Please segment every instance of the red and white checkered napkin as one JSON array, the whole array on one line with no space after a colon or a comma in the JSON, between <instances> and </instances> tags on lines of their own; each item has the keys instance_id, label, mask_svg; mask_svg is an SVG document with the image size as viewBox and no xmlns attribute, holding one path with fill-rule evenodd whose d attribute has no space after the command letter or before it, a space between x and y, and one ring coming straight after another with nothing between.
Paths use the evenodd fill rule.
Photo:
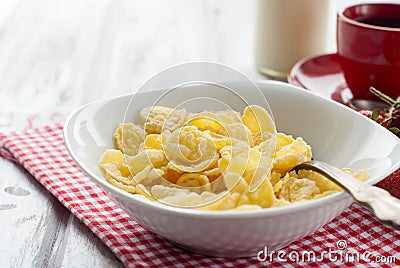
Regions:
<instances>
[{"instance_id":1,"label":"red and white checkered napkin","mask_svg":"<svg viewBox=\"0 0 400 268\"><path fill-rule=\"evenodd\" d=\"M302 266L320 267L322 264L353 267L355 264L382 267L382 263L368 263L364 260L357 261L357 254L362 255L368 260L386 260L393 261L389 266L400 264L400 231L382 224L374 219L370 212L355 203L339 216L313 234L293 243L282 250L278 258L277 254L268 254L266 258L264 253L260 255L261 261L256 257L257 251L254 257L237 259L207 257L191 253L177 248L158 236L139 225L135 220L131 218L114 203L101 188L91 181L78 167L70 157L65 147L62 134L62 124L33 129L22 132L13 132L0 135L0 147L2 156L16 160L36 178L40 183L104 242L126 266L131 267L153 266L162 267L174 266L187 267L211 266L218 267L279 266L295 267ZM307 254L314 254L318 258L313 261L308 262ZM302 262L301 255L305 256L306 262Z\"/></svg>"}]
</instances>

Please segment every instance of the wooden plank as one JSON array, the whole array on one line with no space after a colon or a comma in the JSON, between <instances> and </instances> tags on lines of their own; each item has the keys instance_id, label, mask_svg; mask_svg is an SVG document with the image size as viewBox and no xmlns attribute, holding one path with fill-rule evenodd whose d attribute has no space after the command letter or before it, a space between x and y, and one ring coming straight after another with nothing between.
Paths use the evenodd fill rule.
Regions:
<instances>
[{"instance_id":1,"label":"wooden plank","mask_svg":"<svg viewBox=\"0 0 400 268\"><path fill-rule=\"evenodd\" d=\"M81 267L87 265L91 265L95 267L121 267L121 264L106 246L82 223L76 218L52 196L47 193L45 189L21 168L12 162L0 159L1 178L0 183L0 227L0 236L2 241L10 241L10 243L0 243L0 267Z\"/></svg>"},{"instance_id":2,"label":"wooden plank","mask_svg":"<svg viewBox=\"0 0 400 268\"><path fill-rule=\"evenodd\" d=\"M166 2L153 0L147 1L145 5L141 0L127 1L127 6L119 18L117 39L114 46L114 50L110 68L110 76L106 81L106 89L112 89L104 92L102 97L109 97L136 91L145 81L166 68L179 64L192 61L206 61L217 62L229 65L254 79L266 79L258 73L253 65L253 37L254 27L255 1L243 1L239 0L227 1L193 1L175 0L171 2Z\"/></svg>"},{"instance_id":3,"label":"wooden plank","mask_svg":"<svg viewBox=\"0 0 400 268\"><path fill-rule=\"evenodd\" d=\"M70 213L58 203L53 196L49 195L43 187L23 169L14 163L6 160L0 159L0 168L1 172L0 185L0 205L9 204L14 205L8 209L0 209L0 236L2 240L0 244L0 267L32 267L33 264L44 264L44 256L51 256L52 249L58 244L54 242L62 236L65 219Z\"/></svg>"},{"instance_id":4,"label":"wooden plank","mask_svg":"<svg viewBox=\"0 0 400 268\"><path fill-rule=\"evenodd\" d=\"M107 11L112 1L108 0L94 0L82 1L76 0L64 1L39 0L34 2L25 0L9 18L3 26L0 38L0 97L2 104L0 111L4 127L21 129L27 126L26 119L36 117L38 122L45 123L50 122L56 114L68 114L75 108L96 98L96 90L87 90L86 84L93 78L93 68L100 63L95 59L103 57L98 53L106 50L99 51L94 48L103 41L103 33L107 15ZM12 118L7 125L6 118Z\"/></svg>"},{"instance_id":5,"label":"wooden plank","mask_svg":"<svg viewBox=\"0 0 400 268\"><path fill-rule=\"evenodd\" d=\"M69 225L71 213L57 200L53 200L52 204L48 208L48 215L52 217L45 219L46 226L43 230L43 235L40 246L38 252L33 260L33 266L38 267L60 267L63 261L66 243L68 236Z\"/></svg>"},{"instance_id":6,"label":"wooden plank","mask_svg":"<svg viewBox=\"0 0 400 268\"><path fill-rule=\"evenodd\" d=\"M58 113L67 113L86 101L79 92L90 77L93 61L97 52L91 48L98 43L100 34L105 22L104 17L111 1L55 1L41 0L33 2L26 0L17 5L2 9L6 2L0 2L0 81L2 81L0 88L0 130L15 129L22 129L29 126L29 121L35 119L35 126L58 120ZM77 221L67 210L25 171L13 163L0 158L0 227L1 242L11 241L0 245L0 267L62 267L65 260L70 268L81 262L86 265L107 263L105 267L121 265L114 256L84 225L72 224L73 220ZM72 243L67 250L73 254L83 254L91 257L80 261L75 257L64 256L68 243ZM76 233L78 225L80 232ZM88 246L82 248L81 244Z\"/></svg>"}]
</instances>

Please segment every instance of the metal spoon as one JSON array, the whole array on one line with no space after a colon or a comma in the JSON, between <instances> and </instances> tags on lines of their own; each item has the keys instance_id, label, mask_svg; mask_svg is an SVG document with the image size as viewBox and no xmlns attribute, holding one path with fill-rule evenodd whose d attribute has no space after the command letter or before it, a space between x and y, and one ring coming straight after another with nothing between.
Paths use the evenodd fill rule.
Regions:
<instances>
[{"instance_id":1,"label":"metal spoon","mask_svg":"<svg viewBox=\"0 0 400 268\"><path fill-rule=\"evenodd\" d=\"M383 102L370 100L358 99L352 99L351 101L350 99L349 106L352 108L356 110L378 110L383 111L388 109L391 107L388 104Z\"/></svg>"},{"instance_id":2,"label":"metal spoon","mask_svg":"<svg viewBox=\"0 0 400 268\"><path fill-rule=\"evenodd\" d=\"M347 173L346 173L340 169L323 162L312 160L296 166L292 169L297 171L303 169L316 171L336 183L349 193L350 193L355 200L361 204L370 208L379 220L397 227L398 229L400 226L400 200L390 195L390 193L383 189L365 184Z\"/></svg>"}]
</instances>

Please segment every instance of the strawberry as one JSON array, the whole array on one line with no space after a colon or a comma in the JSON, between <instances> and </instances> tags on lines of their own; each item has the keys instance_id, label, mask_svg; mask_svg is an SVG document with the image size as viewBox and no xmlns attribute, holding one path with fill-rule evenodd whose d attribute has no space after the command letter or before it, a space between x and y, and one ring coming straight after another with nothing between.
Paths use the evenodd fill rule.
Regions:
<instances>
[{"instance_id":1,"label":"strawberry","mask_svg":"<svg viewBox=\"0 0 400 268\"><path fill-rule=\"evenodd\" d=\"M389 122L387 124L387 128L397 135L400 139L400 105L397 105L396 108L393 109L391 113L391 118ZM399 101L398 102L399 104Z\"/></svg>"},{"instance_id":2,"label":"strawberry","mask_svg":"<svg viewBox=\"0 0 400 268\"><path fill-rule=\"evenodd\" d=\"M365 115L376 121L391 131L400 138L400 97L395 100L387 96L381 92L371 87L369 90L381 99L390 104L391 106L386 118L379 122L380 118L377 114L379 115L379 111L370 112L372 111L361 112ZM379 187L385 189L391 193L394 197L400 198L400 169L397 169L396 171L375 185Z\"/></svg>"},{"instance_id":3,"label":"strawberry","mask_svg":"<svg viewBox=\"0 0 400 268\"><path fill-rule=\"evenodd\" d=\"M378 110L370 111L372 110L359 110L358 112L367 117L375 121L380 124L386 119L380 114Z\"/></svg>"},{"instance_id":4,"label":"strawberry","mask_svg":"<svg viewBox=\"0 0 400 268\"><path fill-rule=\"evenodd\" d=\"M387 128L396 135L400 138L400 97L397 98L397 100L393 100L393 99L374 88L372 87L371 86L370 91L377 96L382 100L391 105L391 107L387 115L387 119L384 120L381 124Z\"/></svg>"},{"instance_id":5,"label":"strawberry","mask_svg":"<svg viewBox=\"0 0 400 268\"><path fill-rule=\"evenodd\" d=\"M394 197L399 198L400 198L400 169L397 169L396 171L387 177L383 180L377 183L376 186L377 186L386 190L391 193Z\"/></svg>"}]
</instances>

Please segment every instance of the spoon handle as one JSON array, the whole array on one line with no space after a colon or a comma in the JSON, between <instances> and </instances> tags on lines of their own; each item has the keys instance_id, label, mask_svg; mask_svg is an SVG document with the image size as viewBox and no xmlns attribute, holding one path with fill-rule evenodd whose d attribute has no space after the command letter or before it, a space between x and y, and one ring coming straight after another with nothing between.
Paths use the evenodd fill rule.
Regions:
<instances>
[{"instance_id":1,"label":"spoon handle","mask_svg":"<svg viewBox=\"0 0 400 268\"><path fill-rule=\"evenodd\" d=\"M390 193L383 189L363 183L349 174L340 169L323 162L312 160L299 165L292 169L297 171L303 169L316 171L336 183L349 193L350 193L355 200L364 205L372 209L377 218L386 223L392 224L398 228L400 227L400 200L390 195Z\"/></svg>"}]
</instances>

